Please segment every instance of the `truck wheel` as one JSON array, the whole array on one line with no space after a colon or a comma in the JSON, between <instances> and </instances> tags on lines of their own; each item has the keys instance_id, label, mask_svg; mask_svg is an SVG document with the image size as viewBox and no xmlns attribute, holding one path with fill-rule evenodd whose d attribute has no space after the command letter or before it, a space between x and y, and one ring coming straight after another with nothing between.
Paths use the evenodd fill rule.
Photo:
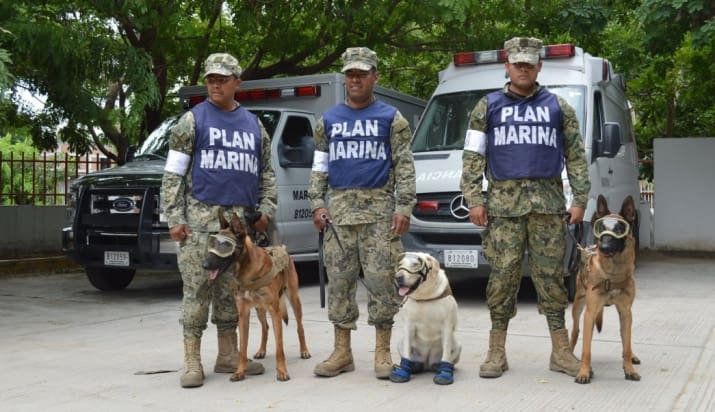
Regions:
<instances>
[{"instance_id":1,"label":"truck wheel","mask_svg":"<svg viewBox=\"0 0 715 412\"><path fill-rule=\"evenodd\" d=\"M98 289L104 291L112 291L121 290L127 287L133 279L136 271L133 269L98 268L97 268L86 268L85 270L88 279L93 286Z\"/></svg>"}]
</instances>

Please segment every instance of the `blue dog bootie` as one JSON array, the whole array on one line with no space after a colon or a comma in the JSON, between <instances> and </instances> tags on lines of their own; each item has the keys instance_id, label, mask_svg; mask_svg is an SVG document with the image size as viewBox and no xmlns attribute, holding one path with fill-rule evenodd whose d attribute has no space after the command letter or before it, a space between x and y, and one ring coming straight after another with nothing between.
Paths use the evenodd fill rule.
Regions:
<instances>
[{"instance_id":1,"label":"blue dog bootie","mask_svg":"<svg viewBox=\"0 0 715 412\"><path fill-rule=\"evenodd\" d=\"M412 371L415 363L406 358L402 357L401 359L400 366L396 365L388 378L393 382L402 383L406 382L410 380Z\"/></svg>"},{"instance_id":2,"label":"blue dog bootie","mask_svg":"<svg viewBox=\"0 0 715 412\"><path fill-rule=\"evenodd\" d=\"M448 362L443 361L435 365L436 373L433 379L434 383L440 385L448 385L454 383L453 373L454 375L454 365Z\"/></svg>"}]
</instances>

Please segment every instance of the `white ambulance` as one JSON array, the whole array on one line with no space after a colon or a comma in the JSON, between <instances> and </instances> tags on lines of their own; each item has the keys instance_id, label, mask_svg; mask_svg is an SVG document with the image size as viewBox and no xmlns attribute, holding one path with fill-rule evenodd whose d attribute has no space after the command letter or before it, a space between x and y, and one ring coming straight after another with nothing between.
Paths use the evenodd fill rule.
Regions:
<instances>
[{"instance_id":1,"label":"white ambulance","mask_svg":"<svg viewBox=\"0 0 715 412\"><path fill-rule=\"evenodd\" d=\"M475 227L468 219L469 210L460 190L460 180L462 168L462 150L471 112L478 100L488 93L502 88L508 79L504 66L506 51L497 50L461 53L454 55L452 63L439 74L439 82L414 133L413 148L417 178L417 204L413 211L410 231L404 239L407 250L428 252L438 259L450 275L488 276L489 266L482 252L482 228ZM572 44L546 45L541 52L543 67L536 81L565 99L575 109L584 141L591 183L583 233L590 234L590 219L595 209L597 196L602 193L611 205L619 208L624 198L630 194L638 203L639 196L638 173L638 159L631 114L631 106L625 94L625 82L606 59L590 55ZM575 276L570 276L565 281L572 297ZM564 186L567 202L571 200L569 186L564 172ZM568 244L567 258L571 256L572 243ZM637 224L634 233L638 235Z\"/></svg>"}]
</instances>

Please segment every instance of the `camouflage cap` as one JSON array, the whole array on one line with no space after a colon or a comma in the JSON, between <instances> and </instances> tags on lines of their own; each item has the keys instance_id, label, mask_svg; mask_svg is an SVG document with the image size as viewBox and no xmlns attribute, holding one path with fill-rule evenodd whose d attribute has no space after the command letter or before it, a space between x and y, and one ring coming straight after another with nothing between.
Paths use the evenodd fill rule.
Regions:
<instances>
[{"instance_id":1,"label":"camouflage cap","mask_svg":"<svg viewBox=\"0 0 715 412\"><path fill-rule=\"evenodd\" d=\"M215 53L210 55L209 55L204 64L205 73L204 74L204 78L210 74L216 74L226 76L231 76L240 77L242 70L236 58L229 54L225 53Z\"/></svg>"},{"instance_id":2,"label":"camouflage cap","mask_svg":"<svg viewBox=\"0 0 715 412\"><path fill-rule=\"evenodd\" d=\"M508 63L518 63L522 62L534 65L538 63L541 50L543 44L542 40L536 38L518 37L514 37L504 43L504 48L508 54Z\"/></svg>"},{"instance_id":3,"label":"camouflage cap","mask_svg":"<svg viewBox=\"0 0 715 412\"><path fill-rule=\"evenodd\" d=\"M376 70L378 59L376 53L367 47L352 47L346 49L342 55L343 63L344 65L340 72L345 72L352 69L367 71L371 70L374 66Z\"/></svg>"}]
</instances>

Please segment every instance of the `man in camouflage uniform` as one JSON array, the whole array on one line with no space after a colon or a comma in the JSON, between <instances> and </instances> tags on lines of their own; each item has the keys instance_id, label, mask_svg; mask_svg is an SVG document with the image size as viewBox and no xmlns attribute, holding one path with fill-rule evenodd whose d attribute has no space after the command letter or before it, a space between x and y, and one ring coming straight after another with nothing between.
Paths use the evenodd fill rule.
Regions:
<instances>
[{"instance_id":1,"label":"man in camouflage uniform","mask_svg":"<svg viewBox=\"0 0 715 412\"><path fill-rule=\"evenodd\" d=\"M319 376L335 376L342 372L355 370L350 343L351 330L355 330L359 312L356 299L358 277L362 269L368 293L368 323L376 327L375 372L379 379L387 379L393 367L390 350L390 342L393 319L398 309L396 289L393 282L394 267L402 250L401 236L409 229L409 217L415 202L415 172L410 146L411 134L408 122L396 108L376 99L372 92L379 78L377 70L377 55L366 47L351 47L342 54L346 79L347 100L326 111L315 127L315 151L309 193L314 224L319 231L325 229L327 223L332 223L338 238L328 230L323 248L325 265L328 276L328 303L329 319L334 325L334 350L329 358L316 366L314 373Z\"/></svg>"},{"instance_id":2,"label":"man in camouflage uniform","mask_svg":"<svg viewBox=\"0 0 715 412\"><path fill-rule=\"evenodd\" d=\"M214 370L218 373L232 373L238 365L237 328L237 312L231 288L232 273L229 269L213 280L209 280L208 272L201 267L205 258L209 236L219 231L218 211L222 209L227 219L235 212L245 221L245 212L253 212L256 205L262 214L253 227L257 231L265 231L269 221L275 214L277 193L275 178L270 159L270 139L259 119L242 107L234 99L235 90L240 86L241 69L235 57L224 53L216 53L209 56L205 62L205 79L209 98L184 114L171 132L170 147L161 188L162 211L166 214L172 239L179 242L178 263L183 283L182 319L184 342L184 369L180 381L182 387L197 387L203 384L204 375L200 355L200 343L203 331L207 325L210 306L212 313L211 321L218 327L218 354ZM265 370L259 362L250 362L247 374L260 374Z\"/></svg>"},{"instance_id":3,"label":"man in camouflage uniform","mask_svg":"<svg viewBox=\"0 0 715 412\"><path fill-rule=\"evenodd\" d=\"M570 350L564 315L568 303L563 278L563 264L565 252L565 230L562 217L566 209L561 174L565 164L573 193L573 202L569 209L571 225L582 221L590 187L584 148L575 112L561 97L551 93L535 81L543 63L538 56L543 44L540 39L516 37L504 43L509 58L505 66L510 79L502 90L491 93L480 100L472 111L464 148L461 187L470 209L470 221L479 226L486 226L483 236L483 248L492 268L487 288L487 302L492 323L487 358L480 368L480 376L486 378L500 377L508 368L505 347L506 333L509 320L516 315L516 304L525 250L528 246L529 269L538 297L538 309L546 318L552 341L550 369L575 376L580 364ZM485 176L489 183L486 195L482 195L482 182Z\"/></svg>"}]
</instances>

